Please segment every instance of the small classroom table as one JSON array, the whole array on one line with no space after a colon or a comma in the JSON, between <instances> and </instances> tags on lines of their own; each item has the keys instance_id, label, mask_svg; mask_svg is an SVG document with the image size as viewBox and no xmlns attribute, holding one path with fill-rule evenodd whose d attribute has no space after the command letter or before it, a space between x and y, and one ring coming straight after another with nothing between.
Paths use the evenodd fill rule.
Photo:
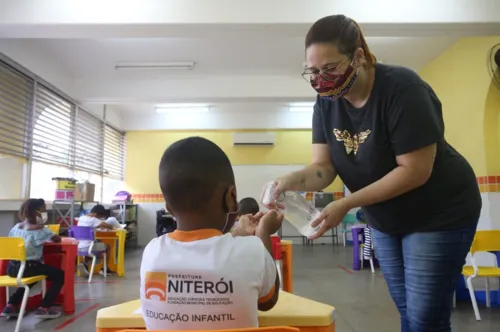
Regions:
<instances>
[{"instance_id":1,"label":"small classroom table","mask_svg":"<svg viewBox=\"0 0 500 332\"><path fill-rule=\"evenodd\" d=\"M122 277L125 276L125 244L127 231L123 229L124 230L104 231L96 230L96 238L110 247L109 255L107 264L108 268L116 272L118 276ZM103 264L97 264L93 272L98 273L101 269Z\"/></svg>"},{"instance_id":2,"label":"small classroom table","mask_svg":"<svg viewBox=\"0 0 500 332\"><path fill-rule=\"evenodd\" d=\"M78 242L74 238L61 238L61 243L54 243L50 242L44 243L43 254L43 259L44 263L62 269L65 273L65 280L64 285L55 303L62 305L63 312L67 315L72 315L75 311L74 283L75 265L77 257L77 248ZM43 296L39 294L29 298L27 305L27 310L33 310L38 307ZM5 289L3 286L0 290L0 308L3 308L6 304L6 294ZM7 274L7 269L8 261L0 261L0 274L4 275ZM47 288L51 282L47 280Z\"/></svg>"},{"instance_id":3,"label":"small classroom table","mask_svg":"<svg viewBox=\"0 0 500 332\"><path fill-rule=\"evenodd\" d=\"M301 332L335 332L335 308L331 306L281 291L278 302L274 308L267 312L259 312L259 326L263 327L278 326L290 326L299 328ZM141 304L140 300L135 300L117 305L101 309L97 312L96 323L97 332L117 332L126 329L145 329L145 323L141 314L134 314L134 311L140 308Z\"/></svg>"}]
</instances>

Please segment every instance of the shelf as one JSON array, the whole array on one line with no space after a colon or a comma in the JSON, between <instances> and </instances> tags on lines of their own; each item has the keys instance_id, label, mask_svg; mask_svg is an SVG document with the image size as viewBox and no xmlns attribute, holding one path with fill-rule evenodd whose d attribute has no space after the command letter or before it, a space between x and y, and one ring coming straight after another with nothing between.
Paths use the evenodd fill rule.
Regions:
<instances>
[{"instance_id":1,"label":"shelf","mask_svg":"<svg viewBox=\"0 0 500 332\"><path fill-rule=\"evenodd\" d=\"M115 201L111 204L115 206L113 210L118 212L116 218L121 224L125 224L128 232L126 238L126 244L128 245L132 244L136 246L137 245L138 235L137 237L138 231L137 227L138 219L138 215L137 204L133 204L128 202L122 201ZM133 211L134 213L128 213Z\"/></svg>"}]
</instances>

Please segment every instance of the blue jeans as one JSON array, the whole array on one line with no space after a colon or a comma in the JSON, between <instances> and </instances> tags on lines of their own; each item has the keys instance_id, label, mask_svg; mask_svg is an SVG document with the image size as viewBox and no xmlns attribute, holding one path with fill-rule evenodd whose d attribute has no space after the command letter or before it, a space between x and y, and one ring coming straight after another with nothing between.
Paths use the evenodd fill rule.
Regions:
<instances>
[{"instance_id":1,"label":"blue jeans","mask_svg":"<svg viewBox=\"0 0 500 332\"><path fill-rule=\"evenodd\" d=\"M456 230L446 231L414 233L402 236L392 236L373 229L373 237L375 252L391 295L400 313L402 332L442 332L451 331L450 319L454 292L457 279L460 275L475 234L477 222L470 226Z\"/></svg>"}]
</instances>

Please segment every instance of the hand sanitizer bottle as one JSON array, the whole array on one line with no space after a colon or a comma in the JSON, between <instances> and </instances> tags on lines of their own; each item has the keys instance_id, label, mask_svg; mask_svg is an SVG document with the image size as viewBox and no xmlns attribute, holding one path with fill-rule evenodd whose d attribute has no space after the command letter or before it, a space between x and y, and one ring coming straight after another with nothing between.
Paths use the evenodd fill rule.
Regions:
<instances>
[{"instance_id":1,"label":"hand sanitizer bottle","mask_svg":"<svg viewBox=\"0 0 500 332\"><path fill-rule=\"evenodd\" d=\"M280 194L279 198L276 200L274 196L276 188L274 181L267 184L262 200L263 205L275 204L282 211L284 218L290 223L304 236L309 237L316 233L320 227L312 227L311 222L321 213L298 192L288 191Z\"/></svg>"}]
</instances>

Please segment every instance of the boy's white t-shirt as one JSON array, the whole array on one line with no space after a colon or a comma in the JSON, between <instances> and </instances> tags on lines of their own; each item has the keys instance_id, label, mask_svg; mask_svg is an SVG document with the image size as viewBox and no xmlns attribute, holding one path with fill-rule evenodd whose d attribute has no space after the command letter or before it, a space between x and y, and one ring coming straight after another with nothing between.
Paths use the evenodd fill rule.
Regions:
<instances>
[{"instance_id":1,"label":"boy's white t-shirt","mask_svg":"<svg viewBox=\"0 0 500 332\"><path fill-rule=\"evenodd\" d=\"M260 239L254 236L234 237L230 234L223 235L220 231L211 229L190 232L176 231L152 240L144 250L141 266L141 284L140 288L143 316L148 330L193 330L226 329L258 327L258 302L267 302L275 293L276 267L275 262Z\"/></svg>"},{"instance_id":2,"label":"boy's white t-shirt","mask_svg":"<svg viewBox=\"0 0 500 332\"><path fill-rule=\"evenodd\" d=\"M91 227L97 228L102 222L103 221L95 217L87 216L81 216L78 220L78 226L82 226ZM82 240L84 241L79 241L78 248L88 248L92 243L92 241L86 240Z\"/></svg>"}]
</instances>

